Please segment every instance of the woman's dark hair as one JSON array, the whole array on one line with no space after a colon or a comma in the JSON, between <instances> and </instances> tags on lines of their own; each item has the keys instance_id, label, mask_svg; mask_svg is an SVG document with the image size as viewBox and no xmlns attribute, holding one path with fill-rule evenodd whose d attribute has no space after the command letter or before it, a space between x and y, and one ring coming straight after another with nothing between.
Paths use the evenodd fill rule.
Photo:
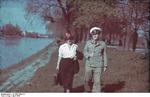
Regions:
<instances>
[{"instance_id":1,"label":"woman's dark hair","mask_svg":"<svg viewBox=\"0 0 150 97\"><path fill-rule=\"evenodd\" d=\"M68 37L65 36L64 38L65 42L67 40L74 40L74 37L72 35Z\"/></svg>"},{"instance_id":2,"label":"woman's dark hair","mask_svg":"<svg viewBox=\"0 0 150 97\"><path fill-rule=\"evenodd\" d=\"M65 33L64 38L65 42L67 40L74 40L74 38L72 34L67 32L66 33L70 35L68 37Z\"/></svg>"}]
</instances>

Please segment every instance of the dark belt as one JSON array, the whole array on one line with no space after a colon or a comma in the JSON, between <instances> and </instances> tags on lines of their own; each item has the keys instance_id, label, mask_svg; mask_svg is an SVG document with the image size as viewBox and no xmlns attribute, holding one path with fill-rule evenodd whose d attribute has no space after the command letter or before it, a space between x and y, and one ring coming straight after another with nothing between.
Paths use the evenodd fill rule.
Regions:
<instances>
[{"instance_id":1,"label":"dark belt","mask_svg":"<svg viewBox=\"0 0 150 97\"><path fill-rule=\"evenodd\" d=\"M73 60L73 58L62 58L62 60L67 60L68 59L69 60Z\"/></svg>"}]
</instances>

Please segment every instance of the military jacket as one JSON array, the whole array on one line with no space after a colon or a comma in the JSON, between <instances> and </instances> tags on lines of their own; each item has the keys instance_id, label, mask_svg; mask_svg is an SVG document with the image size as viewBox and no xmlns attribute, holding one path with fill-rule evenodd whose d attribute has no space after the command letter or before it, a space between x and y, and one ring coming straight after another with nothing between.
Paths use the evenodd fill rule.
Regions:
<instances>
[{"instance_id":1,"label":"military jacket","mask_svg":"<svg viewBox=\"0 0 150 97\"><path fill-rule=\"evenodd\" d=\"M84 55L86 59L85 65L87 66L98 67L102 67L107 66L107 60L106 49L106 45L104 41L97 41L95 44L93 40L88 40L84 48Z\"/></svg>"}]
</instances>

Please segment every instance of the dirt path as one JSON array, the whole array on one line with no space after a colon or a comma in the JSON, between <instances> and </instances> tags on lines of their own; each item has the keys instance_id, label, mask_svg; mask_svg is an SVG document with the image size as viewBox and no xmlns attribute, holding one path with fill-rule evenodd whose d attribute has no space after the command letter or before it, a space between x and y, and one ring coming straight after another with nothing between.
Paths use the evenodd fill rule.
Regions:
<instances>
[{"instance_id":1,"label":"dirt path","mask_svg":"<svg viewBox=\"0 0 150 97\"><path fill-rule=\"evenodd\" d=\"M148 78L149 76L148 64L148 60L144 58L144 57L142 54L136 53L129 51L121 51L114 48L108 48L108 69L103 73L102 80L102 92L148 92L149 86ZM51 58L47 64L36 71L35 75L32 78L32 79L25 83L23 86L19 87L18 86L14 87L9 90L11 92L63 92L63 88L61 86L57 85L57 86L52 84L55 82L53 81L54 77L57 60L57 55L58 53L56 48L56 51L52 54ZM72 92L83 92L84 90L83 86L84 80L84 60L80 62L80 71L79 73L75 75L74 79L73 88ZM81 43L81 49L82 51L83 46Z\"/></svg>"}]
</instances>

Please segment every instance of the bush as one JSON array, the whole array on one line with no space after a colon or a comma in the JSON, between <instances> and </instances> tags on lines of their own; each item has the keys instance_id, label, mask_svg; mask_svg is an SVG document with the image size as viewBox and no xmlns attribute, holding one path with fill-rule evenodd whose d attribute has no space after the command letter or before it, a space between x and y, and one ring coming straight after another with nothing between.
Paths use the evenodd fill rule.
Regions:
<instances>
[{"instance_id":1,"label":"bush","mask_svg":"<svg viewBox=\"0 0 150 97\"><path fill-rule=\"evenodd\" d=\"M11 24L7 24L3 26L2 29L2 35L7 36L21 36L22 35L22 31L21 31L19 26L15 25L17 26L15 26Z\"/></svg>"}]
</instances>

